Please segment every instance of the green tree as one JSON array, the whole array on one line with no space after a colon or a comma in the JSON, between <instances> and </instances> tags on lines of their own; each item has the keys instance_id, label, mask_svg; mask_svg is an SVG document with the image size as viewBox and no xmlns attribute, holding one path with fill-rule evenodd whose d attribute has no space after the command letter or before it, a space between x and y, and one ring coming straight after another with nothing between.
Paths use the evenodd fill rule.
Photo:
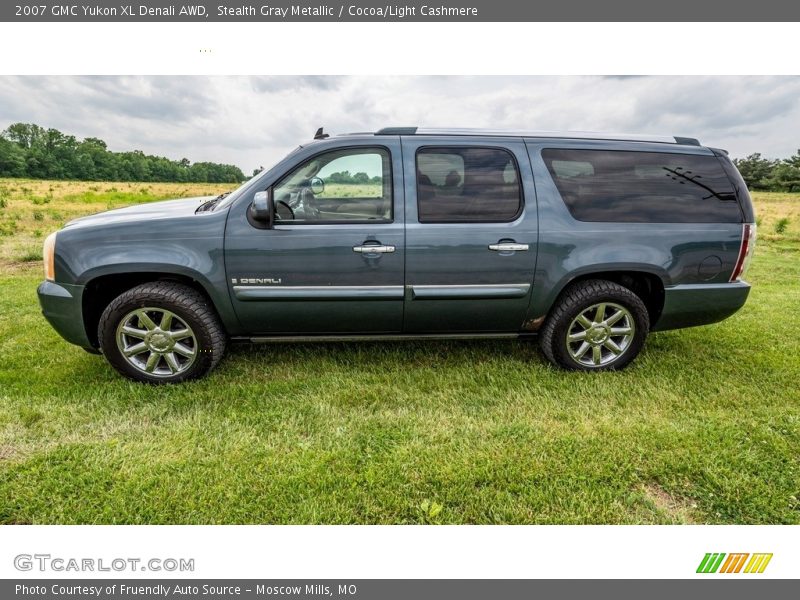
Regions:
<instances>
[{"instance_id":1,"label":"green tree","mask_svg":"<svg viewBox=\"0 0 800 600\"><path fill-rule=\"evenodd\" d=\"M784 161L792 166L800 168L800 149L798 149L797 153L789 158L784 160Z\"/></svg>"},{"instance_id":2,"label":"green tree","mask_svg":"<svg viewBox=\"0 0 800 600\"><path fill-rule=\"evenodd\" d=\"M799 157L797 156L781 161L777 164L768 180L768 188L774 190L792 192L800 191L800 160L795 160Z\"/></svg>"},{"instance_id":3,"label":"green tree","mask_svg":"<svg viewBox=\"0 0 800 600\"><path fill-rule=\"evenodd\" d=\"M3 137L17 144L22 148L26 150L31 148L35 145L39 144L41 140L44 136L45 130L39 126L34 124L15 123L9 126L3 133Z\"/></svg>"},{"instance_id":4,"label":"green tree","mask_svg":"<svg viewBox=\"0 0 800 600\"><path fill-rule=\"evenodd\" d=\"M26 163L24 150L18 145L0 136L0 175L15 177L23 177L26 173Z\"/></svg>"},{"instance_id":5,"label":"green tree","mask_svg":"<svg viewBox=\"0 0 800 600\"><path fill-rule=\"evenodd\" d=\"M768 180L779 161L764 159L760 153L754 153L743 159L734 159L734 163L738 169L749 188L754 189L767 189L769 185Z\"/></svg>"}]
</instances>

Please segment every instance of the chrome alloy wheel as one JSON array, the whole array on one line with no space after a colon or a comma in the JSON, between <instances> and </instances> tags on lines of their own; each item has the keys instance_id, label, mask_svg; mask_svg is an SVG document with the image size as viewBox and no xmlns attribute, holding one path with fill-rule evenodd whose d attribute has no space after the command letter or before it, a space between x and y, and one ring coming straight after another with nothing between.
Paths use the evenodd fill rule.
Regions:
<instances>
[{"instance_id":1,"label":"chrome alloy wheel","mask_svg":"<svg viewBox=\"0 0 800 600\"><path fill-rule=\"evenodd\" d=\"M588 367L597 367L609 365L620 358L630 346L634 338L635 326L632 314L624 307L615 303L599 303L591 306L581 312L572 322L567 330L566 343L570 355L575 362Z\"/></svg>"},{"instance_id":2,"label":"chrome alloy wheel","mask_svg":"<svg viewBox=\"0 0 800 600\"><path fill-rule=\"evenodd\" d=\"M198 353L198 343L194 333L185 321L172 312L163 308L143 307L130 312L121 320L116 332L116 340L118 349L127 362L138 370L156 377L169 377L187 370L194 362Z\"/></svg>"}]
</instances>

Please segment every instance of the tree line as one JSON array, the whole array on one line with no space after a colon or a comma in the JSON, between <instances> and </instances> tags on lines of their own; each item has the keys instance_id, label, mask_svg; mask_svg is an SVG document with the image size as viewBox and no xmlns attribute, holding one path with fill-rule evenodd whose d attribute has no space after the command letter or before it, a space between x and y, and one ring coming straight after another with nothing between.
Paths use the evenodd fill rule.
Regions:
<instances>
[{"instance_id":1,"label":"tree line","mask_svg":"<svg viewBox=\"0 0 800 600\"><path fill-rule=\"evenodd\" d=\"M800 191L800 149L796 154L786 159L766 159L758 152L741 159L732 160L739 170L749 189L756 190L791 192Z\"/></svg>"},{"instance_id":2,"label":"tree line","mask_svg":"<svg viewBox=\"0 0 800 600\"><path fill-rule=\"evenodd\" d=\"M0 177L23 177L41 179L58 179L153 182L234 183L244 181L245 176L237 166L207 162L192 163L186 158L177 161L162 157L145 154L141 151L115 152L109 151L105 142L99 138L89 137L82 140L52 128L46 129L36 124L14 123L0 134Z\"/></svg>"},{"instance_id":3,"label":"tree line","mask_svg":"<svg viewBox=\"0 0 800 600\"><path fill-rule=\"evenodd\" d=\"M336 184L379 184L383 181L381 176L374 176L370 178L366 172L359 172L352 174L346 170L344 171L331 173L326 179L327 183Z\"/></svg>"}]
</instances>

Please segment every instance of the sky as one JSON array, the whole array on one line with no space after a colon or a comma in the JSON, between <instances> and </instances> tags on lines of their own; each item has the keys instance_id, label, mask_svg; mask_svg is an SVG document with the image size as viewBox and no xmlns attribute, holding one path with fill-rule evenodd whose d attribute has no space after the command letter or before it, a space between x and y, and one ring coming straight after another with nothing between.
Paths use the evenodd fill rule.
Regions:
<instances>
[{"instance_id":1,"label":"sky","mask_svg":"<svg viewBox=\"0 0 800 600\"><path fill-rule=\"evenodd\" d=\"M786 158L800 149L800 77L777 76L469 76L256 76L250 77L144 76L0 76L0 131L15 122L30 122L80 137L99 137L114 151L138 150L171 158L237 164L247 175L260 166L269 167L299 144L309 140L320 125L330 134L372 130L389 126L478 127L663 134L696 137L705 145L727 149L735 158L758 152L769 158Z\"/></svg>"}]
</instances>

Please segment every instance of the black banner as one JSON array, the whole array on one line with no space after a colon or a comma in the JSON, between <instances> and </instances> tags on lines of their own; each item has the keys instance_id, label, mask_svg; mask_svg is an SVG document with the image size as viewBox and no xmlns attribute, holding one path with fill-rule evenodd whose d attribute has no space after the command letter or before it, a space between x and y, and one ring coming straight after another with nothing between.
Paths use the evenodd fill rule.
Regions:
<instances>
[{"instance_id":1,"label":"black banner","mask_svg":"<svg viewBox=\"0 0 800 600\"><path fill-rule=\"evenodd\" d=\"M393 22L654 22L675 22L675 39L685 43L692 42L681 37L680 22L783 22L800 20L800 3L783 0L763 0L757 3L740 0L671 0L667 2L643 2L639 0L573 0L569 2L538 2L515 0L411 0L401 3L383 3L378 0L359 0L335 3L312 2L223 0L180 3L167 0L98 0L76 3L65 0L29 0L16 2L0 3L0 21L57 22L181 22L334 22L338 21Z\"/></svg>"}]
</instances>

